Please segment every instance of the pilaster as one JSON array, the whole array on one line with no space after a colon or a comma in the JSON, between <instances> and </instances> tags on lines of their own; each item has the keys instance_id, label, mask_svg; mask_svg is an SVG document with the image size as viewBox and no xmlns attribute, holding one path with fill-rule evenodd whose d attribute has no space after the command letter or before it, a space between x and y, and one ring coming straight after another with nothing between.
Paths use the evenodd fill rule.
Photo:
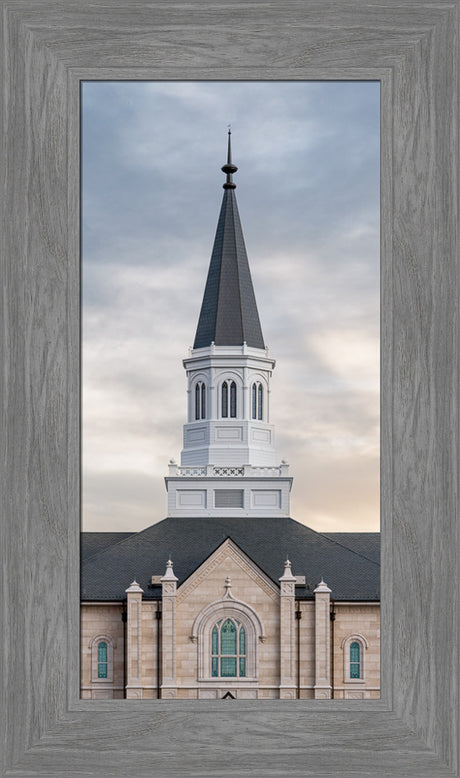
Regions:
<instances>
[{"instance_id":1,"label":"pilaster","mask_svg":"<svg viewBox=\"0 0 460 778\"><path fill-rule=\"evenodd\" d=\"M280 685L279 689L280 699L295 699L296 695L295 664L295 644L296 640L295 631L295 583L296 579L291 570L291 564L289 560L286 560L283 576L279 579L280 583Z\"/></svg>"},{"instance_id":2,"label":"pilaster","mask_svg":"<svg viewBox=\"0 0 460 778\"><path fill-rule=\"evenodd\" d=\"M331 591L322 579L314 591L315 597L315 676L314 699L330 699L332 695L330 659L330 597Z\"/></svg>"},{"instance_id":3,"label":"pilaster","mask_svg":"<svg viewBox=\"0 0 460 778\"><path fill-rule=\"evenodd\" d=\"M142 597L143 591L135 579L126 591L127 597L127 649L126 663L127 669L126 698L131 699L138 699L142 698Z\"/></svg>"},{"instance_id":4,"label":"pilaster","mask_svg":"<svg viewBox=\"0 0 460 778\"><path fill-rule=\"evenodd\" d=\"M162 627L161 646L162 680L160 690L162 699L177 698L176 656L176 601L177 583L178 579L174 574L171 560L168 560L165 575L161 578L162 592Z\"/></svg>"}]
</instances>

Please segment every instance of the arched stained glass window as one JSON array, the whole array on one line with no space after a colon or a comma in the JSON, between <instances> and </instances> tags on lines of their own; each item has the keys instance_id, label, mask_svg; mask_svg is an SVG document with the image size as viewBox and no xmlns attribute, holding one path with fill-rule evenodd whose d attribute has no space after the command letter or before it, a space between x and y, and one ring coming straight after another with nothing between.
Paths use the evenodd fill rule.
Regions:
<instances>
[{"instance_id":1,"label":"arched stained glass window","mask_svg":"<svg viewBox=\"0 0 460 778\"><path fill-rule=\"evenodd\" d=\"M350 678L354 679L358 679L361 677L360 672L360 645L357 641L353 641L350 645Z\"/></svg>"},{"instance_id":2,"label":"arched stained glass window","mask_svg":"<svg viewBox=\"0 0 460 778\"><path fill-rule=\"evenodd\" d=\"M108 660L107 643L104 641L99 641L97 648L97 678L108 678Z\"/></svg>"},{"instance_id":3,"label":"arched stained glass window","mask_svg":"<svg viewBox=\"0 0 460 778\"><path fill-rule=\"evenodd\" d=\"M225 620L221 620L212 628L211 639L212 649L211 664L212 662L211 673L212 677L245 677L246 673L246 636L244 627L236 620L229 618Z\"/></svg>"},{"instance_id":4,"label":"arched stained glass window","mask_svg":"<svg viewBox=\"0 0 460 778\"><path fill-rule=\"evenodd\" d=\"M230 385L230 417L236 418L237 413L237 403L236 388L236 384L233 380Z\"/></svg>"},{"instance_id":5,"label":"arched stained glass window","mask_svg":"<svg viewBox=\"0 0 460 778\"><path fill-rule=\"evenodd\" d=\"M223 418L228 418L228 385L225 380L222 385L221 408Z\"/></svg>"}]
</instances>

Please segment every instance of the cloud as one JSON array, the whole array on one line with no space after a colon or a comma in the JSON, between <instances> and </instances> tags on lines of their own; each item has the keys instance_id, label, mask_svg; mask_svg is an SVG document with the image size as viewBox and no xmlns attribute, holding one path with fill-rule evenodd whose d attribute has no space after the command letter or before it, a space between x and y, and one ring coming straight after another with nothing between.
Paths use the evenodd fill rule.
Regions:
<instances>
[{"instance_id":1,"label":"cloud","mask_svg":"<svg viewBox=\"0 0 460 778\"><path fill-rule=\"evenodd\" d=\"M273 379L271 401L280 458L288 459L295 474L292 516L319 529L375 528L378 517L379 192L379 85L368 83L245 82L87 83L83 86L82 188L83 304L83 496L85 529L138 529L164 517L167 503L163 480L170 456L179 457L186 402L185 377L181 361L194 337L220 205L226 149L226 124L232 123L238 201L264 335L277 364Z\"/></svg>"}]
</instances>

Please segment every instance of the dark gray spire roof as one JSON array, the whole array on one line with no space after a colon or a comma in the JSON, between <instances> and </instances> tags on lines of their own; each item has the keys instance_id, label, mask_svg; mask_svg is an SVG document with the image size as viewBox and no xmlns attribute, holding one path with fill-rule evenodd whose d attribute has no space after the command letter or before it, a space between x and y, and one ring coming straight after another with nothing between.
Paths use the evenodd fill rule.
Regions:
<instances>
[{"instance_id":1,"label":"dark gray spire roof","mask_svg":"<svg viewBox=\"0 0 460 778\"><path fill-rule=\"evenodd\" d=\"M227 163L221 168L227 177L223 185L224 192L203 300L193 348L207 347L213 342L217 345L242 345L245 341L249 347L265 348L239 215L236 200L233 174L238 169L231 161L231 135L229 130Z\"/></svg>"}]
</instances>

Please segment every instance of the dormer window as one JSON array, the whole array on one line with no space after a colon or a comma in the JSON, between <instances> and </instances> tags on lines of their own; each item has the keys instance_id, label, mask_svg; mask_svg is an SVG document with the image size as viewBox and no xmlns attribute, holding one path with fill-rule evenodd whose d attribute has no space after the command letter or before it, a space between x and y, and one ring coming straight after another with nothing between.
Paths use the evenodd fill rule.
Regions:
<instances>
[{"instance_id":1,"label":"dormer window","mask_svg":"<svg viewBox=\"0 0 460 778\"><path fill-rule=\"evenodd\" d=\"M195 420L200 420L206 418L206 387L204 382L198 382L195 387Z\"/></svg>"},{"instance_id":2,"label":"dormer window","mask_svg":"<svg viewBox=\"0 0 460 778\"><path fill-rule=\"evenodd\" d=\"M257 382L252 385L252 419L259 420L263 420L263 385L259 382Z\"/></svg>"},{"instance_id":3,"label":"dormer window","mask_svg":"<svg viewBox=\"0 0 460 778\"><path fill-rule=\"evenodd\" d=\"M221 410L223 418L236 418L237 412L237 389L235 381L230 381L232 382L224 381L222 385L221 398Z\"/></svg>"}]
</instances>

